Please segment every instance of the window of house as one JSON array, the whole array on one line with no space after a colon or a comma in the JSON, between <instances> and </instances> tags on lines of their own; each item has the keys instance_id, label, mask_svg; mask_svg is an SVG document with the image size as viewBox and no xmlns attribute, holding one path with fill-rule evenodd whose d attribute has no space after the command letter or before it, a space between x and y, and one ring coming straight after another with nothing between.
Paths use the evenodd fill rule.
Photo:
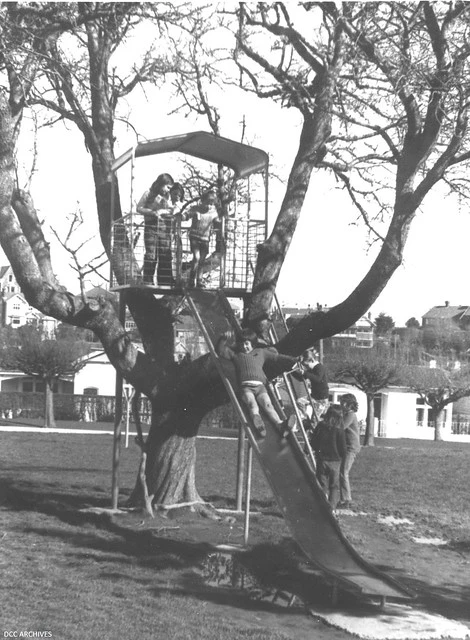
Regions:
<instances>
[{"instance_id":1,"label":"window of house","mask_svg":"<svg viewBox=\"0 0 470 640\"><path fill-rule=\"evenodd\" d=\"M98 394L98 388L94 387L88 387L83 389L83 395L92 396L97 396Z\"/></svg>"},{"instance_id":2,"label":"window of house","mask_svg":"<svg viewBox=\"0 0 470 640\"><path fill-rule=\"evenodd\" d=\"M20 304L17 302L13 304L13 310L19 311L20 309Z\"/></svg>"},{"instance_id":3,"label":"window of house","mask_svg":"<svg viewBox=\"0 0 470 640\"><path fill-rule=\"evenodd\" d=\"M356 346L362 348L369 348L373 346L373 344L372 340L358 340L360 339L356 340Z\"/></svg>"},{"instance_id":4,"label":"window of house","mask_svg":"<svg viewBox=\"0 0 470 640\"><path fill-rule=\"evenodd\" d=\"M14 281L13 280L13 276L11 275L9 275L8 280L10 282Z\"/></svg>"},{"instance_id":5,"label":"window of house","mask_svg":"<svg viewBox=\"0 0 470 640\"><path fill-rule=\"evenodd\" d=\"M25 380L24 379L22 386L23 393L24 392L33 392L33 381Z\"/></svg>"},{"instance_id":6,"label":"window of house","mask_svg":"<svg viewBox=\"0 0 470 640\"><path fill-rule=\"evenodd\" d=\"M16 317L12 317L11 320L11 324L14 325L19 325L20 323L20 318Z\"/></svg>"},{"instance_id":7,"label":"window of house","mask_svg":"<svg viewBox=\"0 0 470 640\"><path fill-rule=\"evenodd\" d=\"M39 393L44 393L45 389L45 386L44 382L36 382L35 389L36 392Z\"/></svg>"}]
</instances>

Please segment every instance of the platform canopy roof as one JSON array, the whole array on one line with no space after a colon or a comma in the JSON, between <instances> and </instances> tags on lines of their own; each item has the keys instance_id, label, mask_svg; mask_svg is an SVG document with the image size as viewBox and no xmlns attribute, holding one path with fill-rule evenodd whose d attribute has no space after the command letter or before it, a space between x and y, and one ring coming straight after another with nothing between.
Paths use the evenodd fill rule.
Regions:
<instances>
[{"instance_id":1,"label":"platform canopy roof","mask_svg":"<svg viewBox=\"0 0 470 640\"><path fill-rule=\"evenodd\" d=\"M176 151L211 162L224 165L232 169L238 178L246 177L251 174L267 170L269 163L269 155L263 150L203 131L189 133L141 142L118 157L112 165L113 172L132 159L133 154L136 158Z\"/></svg>"}]
</instances>

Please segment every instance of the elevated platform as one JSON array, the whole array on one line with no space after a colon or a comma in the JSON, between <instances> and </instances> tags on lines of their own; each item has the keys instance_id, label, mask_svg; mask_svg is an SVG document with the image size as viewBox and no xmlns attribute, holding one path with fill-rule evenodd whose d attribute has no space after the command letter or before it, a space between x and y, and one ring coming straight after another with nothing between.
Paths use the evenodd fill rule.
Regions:
<instances>
[{"instance_id":1,"label":"elevated platform","mask_svg":"<svg viewBox=\"0 0 470 640\"><path fill-rule=\"evenodd\" d=\"M179 286L176 283L172 286L147 285L142 283L136 284L115 285L110 289L117 292L129 289L135 289L148 290L157 295L184 295L189 293L193 295L199 291L213 293L219 290L219 286L189 289L185 285ZM231 288L225 287L223 290L226 297L229 298L247 298L251 295L251 291L241 288Z\"/></svg>"},{"instance_id":2,"label":"elevated platform","mask_svg":"<svg viewBox=\"0 0 470 640\"><path fill-rule=\"evenodd\" d=\"M112 236L112 265L113 279L111 283L112 291L127 288L147 288L158 294L179 293L190 289L190 279L193 257L189 236L190 222L182 222L179 216L156 221L150 231L142 214L130 213L113 223ZM209 252L202 264L201 278L204 289L213 290L223 288L228 297L243 297L252 289L253 277L251 264L255 264L257 257L257 245L264 241L266 233L266 225L264 220L229 217L220 221L212 231L209 244ZM152 235L153 249L149 252L149 235Z\"/></svg>"}]
</instances>

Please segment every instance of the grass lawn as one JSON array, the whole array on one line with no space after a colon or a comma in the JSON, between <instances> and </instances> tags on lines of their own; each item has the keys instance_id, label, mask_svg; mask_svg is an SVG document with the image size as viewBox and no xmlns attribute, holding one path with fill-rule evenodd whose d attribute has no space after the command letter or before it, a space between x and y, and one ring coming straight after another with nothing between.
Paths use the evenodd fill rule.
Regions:
<instances>
[{"instance_id":1,"label":"grass lawn","mask_svg":"<svg viewBox=\"0 0 470 640\"><path fill-rule=\"evenodd\" d=\"M24 433L0 433L0 564L2 569L0 631L51 631L53 638L62 640L115 639L131 640L164 639L216 640L306 638L345 640L343 632L327 630L318 622L294 609L279 613L275 607L254 604L245 594L208 586L201 577L201 567L208 553L208 546L184 536L184 521L163 520L161 530L119 526L118 521L78 511L86 506L110 506L112 437L104 435L67 435ZM414 520L423 530L440 536L469 548L470 514L468 507L468 470L470 466L470 444L378 440L376 447L363 449L351 473L357 509ZM200 439L198 443L197 477L200 494L220 508L234 506L237 441ZM289 536L263 475L255 463L253 476L252 507L264 514L253 522L255 540L278 545ZM122 452L120 479L123 496L129 493L134 485L139 453L133 444ZM203 525L217 531L218 524L206 521Z\"/></svg>"}]
</instances>

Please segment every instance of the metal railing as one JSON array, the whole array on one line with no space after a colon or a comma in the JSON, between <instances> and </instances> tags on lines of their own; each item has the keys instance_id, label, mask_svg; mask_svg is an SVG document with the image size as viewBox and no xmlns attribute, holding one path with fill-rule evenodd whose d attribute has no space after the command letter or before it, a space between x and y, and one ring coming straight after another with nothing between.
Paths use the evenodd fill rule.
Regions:
<instances>
[{"instance_id":1,"label":"metal railing","mask_svg":"<svg viewBox=\"0 0 470 640\"><path fill-rule=\"evenodd\" d=\"M161 287L187 286L189 282L193 257L190 240L190 222L182 221L180 215L169 218L153 219L150 224L141 214L131 213L112 223L112 287L123 286L138 286L147 285ZM205 287L250 290L253 282L253 274L249 264L257 262L257 245L264 241L266 228L264 220L227 218L215 222L210 237L208 255L201 268L201 279Z\"/></svg>"}]
</instances>

